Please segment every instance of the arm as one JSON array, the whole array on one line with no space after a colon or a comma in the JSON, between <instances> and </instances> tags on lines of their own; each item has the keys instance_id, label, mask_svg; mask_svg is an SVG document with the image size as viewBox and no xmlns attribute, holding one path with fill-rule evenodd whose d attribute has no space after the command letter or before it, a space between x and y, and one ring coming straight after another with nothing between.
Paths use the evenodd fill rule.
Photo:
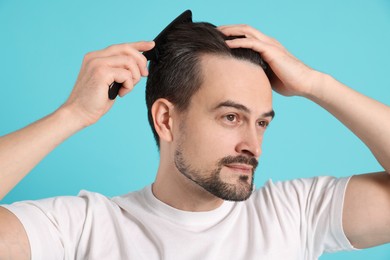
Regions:
<instances>
[{"instance_id":1,"label":"arm","mask_svg":"<svg viewBox=\"0 0 390 260\"><path fill-rule=\"evenodd\" d=\"M335 80L330 76L311 69L295 58L277 41L248 26L241 25L237 26L224 26L218 28L227 35L245 35L246 38L231 40L226 43L232 48L250 48L259 52L272 68L273 74L270 79L274 90L286 96L299 95L310 99L329 111L362 140L368 147L386 171L382 173L374 173L352 177L347 189L344 203L343 218L344 231L350 241L355 247L364 248L390 242L390 202L390 176L386 173L390 173L390 107L380 103L357 92Z\"/></svg>"},{"instance_id":2,"label":"arm","mask_svg":"<svg viewBox=\"0 0 390 260\"><path fill-rule=\"evenodd\" d=\"M380 103L361 94L349 88L338 82L331 77L325 75L316 86L315 91L306 96L326 109L336 117L359 137L369 148L386 172L357 175L352 177L347 188L345 197L343 215L343 225L344 231L351 243L357 248L366 248L390 242L390 174L390 131L390 107Z\"/></svg>"},{"instance_id":3,"label":"arm","mask_svg":"<svg viewBox=\"0 0 390 260\"><path fill-rule=\"evenodd\" d=\"M0 200L4 197L20 180L52 150L62 142L78 131L98 121L112 106L114 101L108 99L108 87L114 81L124 84L118 95L123 96L130 92L142 76L148 76L146 58L139 52L149 50L154 46L154 42L136 42L138 43L115 45L103 50L87 54L84 59L77 81L69 98L58 110L44 118L20 130L0 138ZM30 259L30 248L26 232L17 217L4 208L0 206L0 259Z\"/></svg>"},{"instance_id":4,"label":"arm","mask_svg":"<svg viewBox=\"0 0 390 260\"><path fill-rule=\"evenodd\" d=\"M120 97L126 95L140 79L140 76L147 76L146 59L139 51L145 51L153 47L154 42L137 42L139 43L125 44L112 46L103 50L87 54L84 59L80 73L74 88L69 98L58 110L44 118L20 130L0 138L0 200L23 178L51 151L66 139L78 131L94 123L110 109L114 102L108 99L108 86L114 81L124 83L119 93Z\"/></svg>"},{"instance_id":5,"label":"arm","mask_svg":"<svg viewBox=\"0 0 390 260\"><path fill-rule=\"evenodd\" d=\"M0 178L1 182L0 193L0 198L2 198L23 178L30 172L33 167L37 164L52 150L58 145L74 133L83 128L83 123L73 113L69 108L62 108L40 120L22 129L7 135L0 138Z\"/></svg>"}]
</instances>

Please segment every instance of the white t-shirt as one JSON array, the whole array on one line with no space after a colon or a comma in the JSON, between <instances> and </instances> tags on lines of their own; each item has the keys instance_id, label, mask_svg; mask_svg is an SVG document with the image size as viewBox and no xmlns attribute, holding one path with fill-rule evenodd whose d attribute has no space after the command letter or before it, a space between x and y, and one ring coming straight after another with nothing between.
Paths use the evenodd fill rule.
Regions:
<instances>
[{"instance_id":1,"label":"white t-shirt","mask_svg":"<svg viewBox=\"0 0 390 260\"><path fill-rule=\"evenodd\" d=\"M35 201L26 201L4 206L15 214L23 224L29 237L33 260L46 259L189 259L197 260L204 259L317 259L324 251L331 252L353 249L342 230L342 212L345 188L350 178L317 177L313 178L274 183L270 181L263 187L255 191L246 202L232 202L226 201L217 209L205 212L189 212L178 210L167 205L155 198L149 185L142 190L118 197L108 198L100 194L83 191L76 197L59 197Z\"/></svg>"}]
</instances>

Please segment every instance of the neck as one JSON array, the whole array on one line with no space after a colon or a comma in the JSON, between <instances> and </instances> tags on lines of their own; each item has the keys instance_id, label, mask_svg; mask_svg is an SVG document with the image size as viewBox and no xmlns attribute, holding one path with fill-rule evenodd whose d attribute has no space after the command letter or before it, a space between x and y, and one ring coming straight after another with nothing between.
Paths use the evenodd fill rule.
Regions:
<instances>
[{"instance_id":1,"label":"neck","mask_svg":"<svg viewBox=\"0 0 390 260\"><path fill-rule=\"evenodd\" d=\"M156 179L152 187L152 189L154 196L161 201L175 208L180 210L196 212L205 211L209 211L218 208L223 202L223 200L211 194L200 186L180 173L172 162L169 167L160 161L160 164Z\"/></svg>"}]
</instances>

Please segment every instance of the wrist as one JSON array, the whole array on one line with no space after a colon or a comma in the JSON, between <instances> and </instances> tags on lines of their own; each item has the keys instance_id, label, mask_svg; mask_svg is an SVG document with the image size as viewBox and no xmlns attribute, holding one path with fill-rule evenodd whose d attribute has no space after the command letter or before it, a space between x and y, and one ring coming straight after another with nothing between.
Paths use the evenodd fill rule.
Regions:
<instances>
[{"instance_id":1,"label":"wrist","mask_svg":"<svg viewBox=\"0 0 390 260\"><path fill-rule=\"evenodd\" d=\"M311 100L315 100L319 99L323 96L323 92L326 87L327 83L327 82L333 78L329 75L318 71L313 71L311 75L310 74L310 78L308 86L302 94L300 95Z\"/></svg>"},{"instance_id":2,"label":"wrist","mask_svg":"<svg viewBox=\"0 0 390 260\"><path fill-rule=\"evenodd\" d=\"M86 123L77 111L77 110L65 105L63 105L54 112L53 115L58 118L60 122L62 122L64 127L68 130L72 132L76 132L90 125L90 124Z\"/></svg>"}]
</instances>

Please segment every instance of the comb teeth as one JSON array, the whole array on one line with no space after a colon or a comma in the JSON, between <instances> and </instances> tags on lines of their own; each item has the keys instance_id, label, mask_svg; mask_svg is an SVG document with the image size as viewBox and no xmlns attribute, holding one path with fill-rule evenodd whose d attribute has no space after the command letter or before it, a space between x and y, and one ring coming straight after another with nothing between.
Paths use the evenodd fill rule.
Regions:
<instances>
[{"instance_id":1,"label":"comb teeth","mask_svg":"<svg viewBox=\"0 0 390 260\"><path fill-rule=\"evenodd\" d=\"M192 23L192 14L191 10L186 10L176 18L162 30L154 40L156 46L152 49L143 53L147 60L157 61L158 60L159 52L159 47L166 41L166 37L168 33L178 25L181 24L188 23Z\"/></svg>"}]
</instances>

